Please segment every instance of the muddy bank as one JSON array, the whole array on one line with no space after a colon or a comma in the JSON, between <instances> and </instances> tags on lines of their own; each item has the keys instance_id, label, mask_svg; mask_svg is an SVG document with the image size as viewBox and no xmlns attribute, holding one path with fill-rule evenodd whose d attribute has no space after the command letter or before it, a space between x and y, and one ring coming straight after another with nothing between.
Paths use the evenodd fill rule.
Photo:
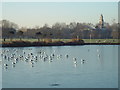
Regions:
<instances>
[{"instance_id":1,"label":"muddy bank","mask_svg":"<svg viewBox=\"0 0 120 90\"><path fill-rule=\"evenodd\" d=\"M84 43L84 42L82 39L81 41L69 42L64 42L60 41L54 42L48 43L50 42L31 42L19 41L15 41L11 43L7 43L6 41L6 43L2 43L0 46L3 47L26 47L39 46L69 46L82 45L120 45L120 43Z\"/></svg>"},{"instance_id":2,"label":"muddy bank","mask_svg":"<svg viewBox=\"0 0 120 90\"><path fill-rule=\"evenodd\" d=\"M33 42L19 41L15 41L11 43L2 43L1 47L25 47L38 46L67 46L80 45L84 45L84 41L82 40L78 41L72 42L64 42L60 41L54 42Z\"/></svg>"}]
</instances>

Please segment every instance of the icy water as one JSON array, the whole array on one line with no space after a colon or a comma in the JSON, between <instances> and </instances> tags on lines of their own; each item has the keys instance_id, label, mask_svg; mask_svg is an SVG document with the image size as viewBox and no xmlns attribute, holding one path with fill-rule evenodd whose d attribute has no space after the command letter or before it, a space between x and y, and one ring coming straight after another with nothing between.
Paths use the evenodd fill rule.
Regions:
<instances>
[{"instance_id":1,"label":"icy water","mask_svg":"<svg viewBox=\"0 0 120 90\"><path fill-rule=\"evenodd\" d=\"M0 56L3 61L2 64L3 64L2 69L2 87L5 88L118 88L118 47L117 45L111 46L113 45L95 45L89 46L91 45L87 45L83 46L65 46L45 47L24 47L18 48L1 48L2 52ZM1 62L0 65L1 67Z\"/></svg>"}]
</instances>

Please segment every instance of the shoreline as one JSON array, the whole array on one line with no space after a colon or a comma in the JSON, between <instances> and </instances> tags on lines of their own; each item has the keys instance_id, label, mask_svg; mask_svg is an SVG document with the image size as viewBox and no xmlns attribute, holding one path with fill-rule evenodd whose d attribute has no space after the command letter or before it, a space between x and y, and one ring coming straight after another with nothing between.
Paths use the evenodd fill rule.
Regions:
<instances>
[{"instance_id":1,"label":"shoreline","mask_svg":"<svg viewBox=\"0 0 120 90\"><path fill-rule=\"evenodd\" d=\"M120 45L120 43L85 43L85 45Z\"/></svg>"},{"instance_id":2,"label":"shoreline","mask_svg":"<svg viewBox=\"0 0 120 90\"><path fill-rule=\"evenodd\" d=\"M15 42L13 43L5 43L0 45L0 47L37 47L50 46L77 46L81 45L79 46L90 45L120 45L120 43L91 43L77 42L66 42L68 43L61 42L49 43L41 42L43 43L39 42L33 42L35 43L26 42L22 43L24 42L16 42L18 43Z\"/></svg>"},{"instance_id":3,"label":"shoreline","mask_svg":"<svg viewBox=\"0 0 120 90\"><path fill-rule=\"evenodd\" d=\"M84 41L82 40L78 40L80 41L75 41L65 42L61 41L53 42L33 42L19 41L14 41L10 43L9 43L5 42L7 43L2 43L0 46L3 47L26 47L39 46L67 46L80 45L84 45Z\"/></svg>"}]
</instances>

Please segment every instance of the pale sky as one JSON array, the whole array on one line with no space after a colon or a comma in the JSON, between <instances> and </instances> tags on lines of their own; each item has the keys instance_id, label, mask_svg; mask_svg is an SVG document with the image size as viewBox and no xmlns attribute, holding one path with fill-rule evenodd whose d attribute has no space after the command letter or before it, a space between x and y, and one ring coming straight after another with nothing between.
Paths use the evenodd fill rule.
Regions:
<instances>
[{"instance_id":1,"label":"pale sky","mask_svg":"<svg viewBox=\"0 0 120 90\"><path fill-rule=\"evenodd\" d=\"M33 27L37 25L41 27L42 26L46 23L49 25L51 25L57 22L64 22L68 24L68 23L73 22L81 22L91 23L95 24L99 22L99 18L101 14L103 14L105 22L107 22L111 24L114 18L115 19L117 23L118 19L118 3L116 2L3 2L2 5L2 19L6 19L16 23L17 24L21 27L22 26L29 27Z\"/></svg>"}]
</instances>

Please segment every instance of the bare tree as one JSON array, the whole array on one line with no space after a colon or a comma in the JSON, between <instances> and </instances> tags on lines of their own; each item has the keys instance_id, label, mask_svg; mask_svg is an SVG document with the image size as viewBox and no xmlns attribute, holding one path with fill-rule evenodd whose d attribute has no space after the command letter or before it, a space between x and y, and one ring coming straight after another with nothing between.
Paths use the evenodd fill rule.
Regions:
<instances>
[{"instance_id":1,"label":"bare tree","mask_svg":"<svg viewBox=\"0 0 120 90\"><path fill-rule=\"evenodd\" d=\"M7 20L2 20L2 28L11 28L18 29L18 25L14 23Z\"/></svg>"},{"instance_id":2,"label":"bare tree","mask_svg":"<svg viewBox=\"0 0 120 90\"><path fill-rule=\"evenodd\" d=\"M23 33L25 32L21 31L18 31L17 33L20 39L20 41L22 41Z\"/></svg>"},{"instance_id":3,"label":"bare tree","mask_svg":"<svg viewBox=\"0 0 120 90\"><path fill-rule=\"evenodd\" d=\"M40 36L43 34L41 32L37 32L36 35L38 38L38 43L40 40Z\"/></svg>"},{"instance_id":4,"label":"bare tree","mask_svg":"<svg viewBox=\"0 0 120 90\"><path fill-rule=\"evenodd\" d=\"M12 41L12 39L15 34L15 32L13 31L9 31L10 41Z\"/></svg>"}]
</instances>

